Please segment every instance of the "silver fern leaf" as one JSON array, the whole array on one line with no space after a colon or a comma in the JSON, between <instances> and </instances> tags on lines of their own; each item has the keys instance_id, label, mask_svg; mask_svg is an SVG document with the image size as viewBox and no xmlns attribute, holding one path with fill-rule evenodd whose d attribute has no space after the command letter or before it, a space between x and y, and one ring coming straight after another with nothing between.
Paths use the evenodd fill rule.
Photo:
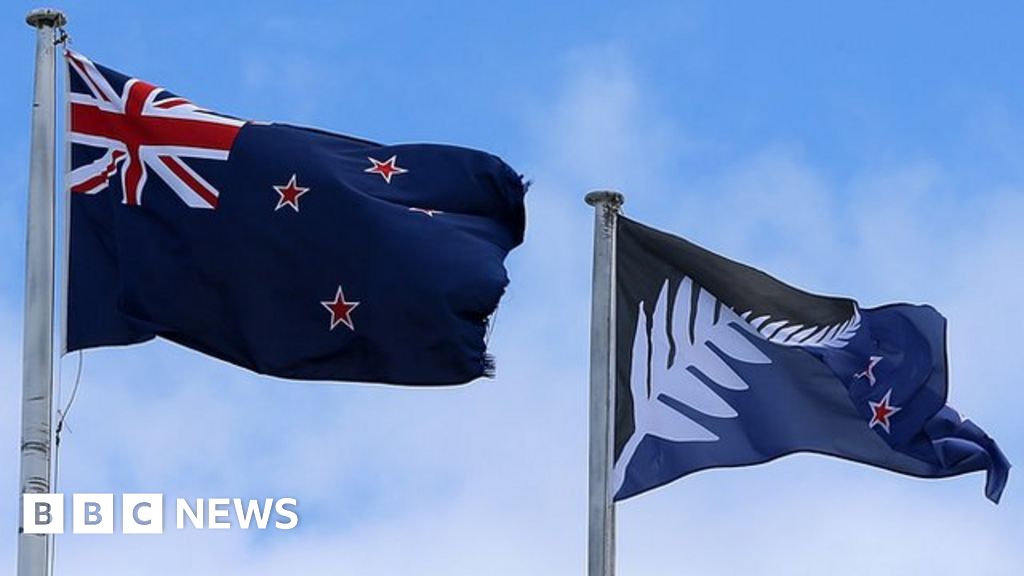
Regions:
<instances>
[{"instance_id":1,"label":"silver fern leaf","mask_svg":"<svg viewBox=\"0 0 1024 576\"><path fill-rule=\"evenodd\" d=\"M671 311L669 307L669 283L665 281L649 320L652 327L648 333L642 301L639 306L638 323L634 340L630 387L633 401L634 432L626 443L613 468L613 491L617 492L625 479L626 468L641 441L648 435L672 442L709 442L719 440L714 433L673 407L677 402L713 418L735 418L738 414L716 391L716 387L745 391L749 386L726 362L723 357L754 364L768 364L771 360L754 346L742 331L753 329L741 317L689 278L684 278L680 283Z\"/></svg>"},{"instance_id":2,"label":"silver fern leaf","mask_svg":"<svg viewBox=\"0 0 1024 576\"><path fill-rule=\"evenodd\" d=\"M855 335L861 324L861 316L858 309L854 306L852 316L844 322L838 324L822 326L795 324L791 321L783 318L773 319L767 315L751 318L754 312L750 311L743 312L740 316L744 323L765 339L774 343L786 346L821 347L841 348L846 346Z\"/></svg>"}]
</instances>

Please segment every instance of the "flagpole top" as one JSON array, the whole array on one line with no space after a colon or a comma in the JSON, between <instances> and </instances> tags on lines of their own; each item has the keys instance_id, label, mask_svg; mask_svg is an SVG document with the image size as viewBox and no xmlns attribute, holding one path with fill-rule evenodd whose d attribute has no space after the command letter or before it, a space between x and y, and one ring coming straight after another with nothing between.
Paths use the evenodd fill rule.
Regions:
<instances>
[{"instance_id":1,"label":"flagpole top","mask_svg":"<svg viewBox=\"0 0 1024 576\"><path fill-rule=\"evenodd\" d=\"M618 192L606 190L600 190L587 193L584 199L587 204L591 206L595 206L604 205L616 211L624 204L625 200L624 196Z\"/></svg>"},{"instance_id":2,"label":"flagpole top","mask_svg":"<svg viewBox=\"0 0 1024 576\"><path fill-rule=\"evenodd\" d=\"M67 21L66 17L62 11L50 8L41 8L30 11L26 16L26 22L31 26L36 28L47 27L61 27L65 25Z\"/></svg>"}]
</instances>

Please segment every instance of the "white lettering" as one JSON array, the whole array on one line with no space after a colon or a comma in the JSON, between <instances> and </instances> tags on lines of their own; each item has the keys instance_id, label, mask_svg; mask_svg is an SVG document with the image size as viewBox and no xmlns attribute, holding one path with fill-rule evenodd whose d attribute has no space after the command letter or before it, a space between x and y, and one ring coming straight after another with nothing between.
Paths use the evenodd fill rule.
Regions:
<instances>
[{"instance_id":1,"label":"white lettering","mask_svg":"<svg viewBox=\"0 0 1024 576\"><path fill-rule=\"evenodd\" d=\"M275 510L280 518L288 518L288 522L283 522L279 520L275 522L275 527L279 529L286 530L295 528L298 524L299 520L297 510L288 509L287 505L297 509L297 500L293 498L280 498L275 505Z\"/></svg>"},{"instance_id":2,"label":"white lettering","mask_svg":"<svg viewBox=\"0 0 1024 576\"><path fill-rule=\"evenodd\" d=\"M195 509L193 510L186 499L179 497L176 501L176 525L177 529L184 529L184 517L187 515L193 527L200 529L204 528L204 500L199 497L196 501Z\"/></svg>"}]
</instances>

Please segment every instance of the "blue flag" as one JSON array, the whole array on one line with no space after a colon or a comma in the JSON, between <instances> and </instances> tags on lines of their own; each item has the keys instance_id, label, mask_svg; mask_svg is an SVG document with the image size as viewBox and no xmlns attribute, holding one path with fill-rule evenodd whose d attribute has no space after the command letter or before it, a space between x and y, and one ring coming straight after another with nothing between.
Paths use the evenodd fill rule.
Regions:
<instances>
[{"instance_id":1,"label":"blue flag","mask_svg":"<svg viewBox=\"0 0 1024 576\"><path fill-rule=\"evenodd\" d=\"M71 169L67 178L71 201L67 337L67 350L142 342L158 336L261 373L296 379L343 380L421 385L462 383L492 372L493 366L484 346L488 323L508 282L503 258L524 239L524 185L520 177L496 156L459 147L426 144L387 146L310 128L244 121L211 112L156 86L115 72L70 51L65 57L69 68Z\"/></svg>"},{"instance_id":2,"label":"blue flag","mask_svg":"<svg viewBox=\"0 0 1024 576\"><path fill-rule=\"evenodd\" d=\"M942 316L930 306L902 304L862 309L854 300L813 295L787 285L759 271L707 251L684 240L621 217L617 234L617 372L613 486L615 499L625 499L702 469L758 464L796 452L812 452L839 457L919 477L936 478L987 470L986 496L998 503L1011 467L994 440L947 405L946 324Z\"/></svg>"}]
</instances>

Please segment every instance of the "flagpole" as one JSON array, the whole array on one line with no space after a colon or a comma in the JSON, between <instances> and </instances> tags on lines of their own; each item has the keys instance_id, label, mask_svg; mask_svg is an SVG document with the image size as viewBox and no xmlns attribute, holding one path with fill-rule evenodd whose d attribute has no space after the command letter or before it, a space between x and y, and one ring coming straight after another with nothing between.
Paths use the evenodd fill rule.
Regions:
<instances>
[{"instance_id":1,"label":"flagpole","mask_svg":"<svg viewBox=\"0 0 1024 576\"><path fill-rule=\"evenodd\" d=\"M25 314L23 349L23 377L20 493L50 493L50 483L53 346L55 177L55 134L56 124L55 63L55 29L64 25L67 19L60 11L49 9L35 9L26 16L26 22L37 31L34 95L31 119L31 137L26 248ZM49 572L49 550L51 542L48 535L24 533L23 515L19 513L18 576L46 576Z\"/></svg>"},{"instance_id":2,"label":"flagpole","mask_svg":"<svg viewBox=\"0 0 1024 576\"><path fill-rule=\"evenodd\" d=\"M613 459L613 437L615 377L615 233L619 211L624 201L622 194L609 191L595 191L585 195L585 201L595 209L591 334L589 425L589 489L588 576L614 576L615 568L614 510L610 482Z\"/></svg>"}]
</instances>

